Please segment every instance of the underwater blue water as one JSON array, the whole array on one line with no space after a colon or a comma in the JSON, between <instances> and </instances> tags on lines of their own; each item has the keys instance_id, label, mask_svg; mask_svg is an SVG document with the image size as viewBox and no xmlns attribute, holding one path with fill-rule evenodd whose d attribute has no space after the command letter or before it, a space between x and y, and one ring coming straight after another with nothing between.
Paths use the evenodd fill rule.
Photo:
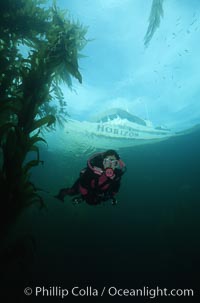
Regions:
<instances>
[{"instance_id":1,"label":"underwater blue water","mask_svg":"<svg viewBox=\"0 0 200 303\"><path fill-rule=\"evenodd\" d=\"M200 171L200 131L191 134L174 138L164 142L152 144L121 150L120 154L127 166L127 171L123 178L118 198L119 204L115 207L108 203L98 206L91 206L84 203L74 206L70 198L66 198L64 204L52 197L60 187L72 185L79 173L80 169L85 166L87 157L85 154L80 158L67 158L63 150L63 156L50 155L44 147L41 156L44 160L44 165L35 169L32 176L34 183L47 191L42 193L47 209L40 210L35 206L27 210L22 217L21 222L15 230L22 231L24 226L34 236L36 243L34 262L31 269L30 283L49 287L53 285L58 285L64 287L73 287L74 285L100 287L113 285L126 288L133 288L145 286L152 287L156 286L170 288L187 288L198 289L198 283L200 243L199 239L200 225L199 221L200 209L200 193L199 189Z\"/></svg>"},{"instance_id":2,"label":"underwater blue water","mask_svg":"<svg viewBox=\"0 0 200 303\"><path fill-rule=\"evenodd\" d=\"M198 101L199 97L199 54L200 4L198 0L192 1L163 1L163 17L147 47L144 46L144 38L148 27L152 1L139 0L100 0L96 1L90 0L81 1L77 0L69 1L59 0L58 5L64 9L68 9L73 20L77 20L84 25L88 26L87 39L91 39L81 53L87 56L79 60L80 71L83 77L83 84L79 85L74 79L73 83L75 91L70 92L65 86L63 90L68 104L69 113L73 118L83 120L93 115L114 107L119 107L143 118L149 118L156 125L164 124L173 129L185 129L199 123L200 109Z\"/></svg>"},{"instance_id":3,"label":"underwater blue water","mask_svg":"<svg viewBox=\"0 0 200 303\"><path fill-rule=\"evenodd\" d=\"M115 286L126 288L148 287L191 288L199 292L200 219L200 132L198 130L186 135L172 138L164 142L123 149L119 151L121 157L127 165L127 171L122 180L120 191L117 196L119 204L115 207L108 203L94 207L83 203L75 207L68 196L63 203L53 197L60 188L71 186L78 176L81 169L86 166L88 153L83 153L78 156L68 153L71 147L69 143L62 151L55 145L54 151L48 146L40 146L41 158L45 163L31 170L31 179L38 188L46 206L40 210L35 204L25 210L14 227L14 236L30 234L34 240L30 248L22 245L19 249L19 254L11 264L7 279L16 285L20 275L27 286L61 286L67 289L76 285L82 287L87 286L100 287ZM148 25L151 1L124 1L105 0L63 1L59 0L58 5L69 10L74 19L78 18L83 25L88 26L88 39L92 39L83 51L87 57L80 60L80 71L83 77L83 85L73 81L73 91L63 86L63 90L71 117L83 120L99 112L115 107L119 107L143 118L149 117L155 124L165 124L173 129L184 129L199 124L200 109L199 104L199 46L200 12L199 1L164 1L164 18L147 48L144 47L144 38ZM21 269L18 261L19 255L26 256L25 268ZM33 298L37 302L41 301L37 298Z\"/></svg>"}]
</instances>

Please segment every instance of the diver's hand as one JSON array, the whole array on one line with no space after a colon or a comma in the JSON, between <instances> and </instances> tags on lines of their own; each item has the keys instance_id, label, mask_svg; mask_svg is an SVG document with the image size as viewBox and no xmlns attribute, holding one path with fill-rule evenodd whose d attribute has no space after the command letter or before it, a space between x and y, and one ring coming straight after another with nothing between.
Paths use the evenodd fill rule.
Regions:
<instances>
[{"instance_id":1,"label":"diver's hand","mask_svg":"<svg viewBox=\"0 0 200 303\"><path fill-rule=\"evenodd\" d=\"M111 203L113 206L116 206L118 202L116 198L113 197Z\"/></svg>"},{"instance_id":2,"label":"diver's hand","mask_svg":"<svg viewBox=\"0 0 200 303\"><path fill-rule=\"evenodd\" d=\"M80 204L82 201L83 203L83 201L82 197L74 197L72 200L73 204Z\"/></svg>"}]
</instances>

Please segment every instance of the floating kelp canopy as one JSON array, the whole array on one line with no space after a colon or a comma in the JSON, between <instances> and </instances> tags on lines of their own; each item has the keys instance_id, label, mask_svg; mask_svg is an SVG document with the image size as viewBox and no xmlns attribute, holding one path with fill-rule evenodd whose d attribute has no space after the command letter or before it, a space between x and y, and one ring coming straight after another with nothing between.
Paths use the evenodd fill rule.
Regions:
<instances>
[{"instance_id":1,"label":"floating kelp canopy","mask_svg":"<svg viewBox=\"0 0 200 303\"><path fill-rule=\"evenodd\" d=\"M161 18L162 18L164 13L163 12L163 1L165 0L153 0L152 3L151 10L149 18L149 25L146 33L144 38L144 42L145 46L148 46L149 43L158 27L159 27Z\"/></svg>"}]
</instances>

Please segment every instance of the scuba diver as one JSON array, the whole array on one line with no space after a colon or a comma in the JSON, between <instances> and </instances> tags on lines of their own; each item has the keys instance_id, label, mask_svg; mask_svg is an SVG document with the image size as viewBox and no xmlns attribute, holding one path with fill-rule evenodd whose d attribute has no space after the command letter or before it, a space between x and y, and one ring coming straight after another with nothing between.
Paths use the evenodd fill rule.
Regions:
<instances>
[{"instance_id":1,"label":"scuba diver","mask_svg":"<svg viewBox=\"0 0 200 303\"><path fill-rule=\"evenodd\" d=\"M72 201L77 204L83 201L91 205L96 205L108 200L111 200L113 205L117 205L117 201L115 197L116 193L119 191L121 178L126 171L126 167L124 163L120 158L118 154L115 150L107 150L107 151L95 154L87 160L87 167L81 170L79 178L75 182L71 188L62 188L59 192L55 197L63 202L66 195L73 196L79 194L79 197L74 197Z\"/></svg>"}]
</instances>

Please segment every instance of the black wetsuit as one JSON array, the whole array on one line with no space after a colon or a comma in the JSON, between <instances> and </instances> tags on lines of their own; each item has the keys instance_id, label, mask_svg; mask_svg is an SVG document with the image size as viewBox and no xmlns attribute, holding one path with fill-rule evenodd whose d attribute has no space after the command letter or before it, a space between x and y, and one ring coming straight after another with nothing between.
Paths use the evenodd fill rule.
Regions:
<instances>
[{"instance_id":1,"label":"black wetsuit","mask_svg":"<svg viewBox=\"0 0 200 303\"><path fill-rule=\"evenodd\" d=\"M99 154L91 159L90 162L91 168L88 166L80 172L80 176L75 182L71 188L62 189L57 197L63 200L65 195L71 195L71 196L79 194L81 195L82 199L86 201L86 203L95 205L100 203L109 199L113 199L116 193L119 191L121 178L125 171L125 166L121 168L121 167L115 169L113 178L106 177L103 166L103 154ZM102 170L102 174L97 174L91 167L97 167Z\"/></svg>"}]
</instances>

